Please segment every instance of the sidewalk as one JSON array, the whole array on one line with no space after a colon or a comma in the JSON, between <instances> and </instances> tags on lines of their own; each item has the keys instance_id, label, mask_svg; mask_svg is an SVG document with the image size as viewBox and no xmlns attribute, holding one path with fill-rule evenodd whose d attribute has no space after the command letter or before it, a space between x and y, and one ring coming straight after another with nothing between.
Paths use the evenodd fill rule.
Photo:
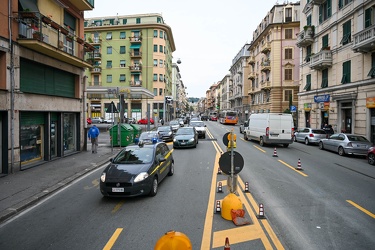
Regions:
<instances>
[{"instance_id":1,"label":"sidewalk","mask_svg":"<svg viewBox=\"0 0 375 250\"><path fill-rule=\"evenodd\" d=\"M99 143L98 154L91 154L91 144L88 145L87 151L78 152L75 154L60 158L32 168L14 173L0 178L0 223L29 207L49 195L68 185L74 180L95 169L107 162L109 158L114 157L120 148L114 146L113 153L109 141L109 133L101 133Z\"/></svg>"}]
</instances>

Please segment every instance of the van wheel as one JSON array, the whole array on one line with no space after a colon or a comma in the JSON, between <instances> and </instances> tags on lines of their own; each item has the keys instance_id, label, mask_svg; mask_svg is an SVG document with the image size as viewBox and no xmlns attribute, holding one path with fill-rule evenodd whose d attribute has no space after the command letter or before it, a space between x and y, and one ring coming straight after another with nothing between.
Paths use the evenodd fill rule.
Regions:
<instances>
[{"instance_id":1,"label":"van wheel","mask_svg":"<svg viewBox=\"0 0 375 250\"><path fill-rule=\"evenodd\" d=\"M283 145L286 149L289 145L290 144L283 144Z\"/></svg>"},{"instance_id":2,"label":"van wheel","mask_svg":"<svg viewBox=\"0 0 375 250\"><path fill-rule=\"evenodd\" d=\"M260 137L260 143L259 141L260 146L262 146L263 148L264 144L263 137Z\"/></svg>"}]
</instances>

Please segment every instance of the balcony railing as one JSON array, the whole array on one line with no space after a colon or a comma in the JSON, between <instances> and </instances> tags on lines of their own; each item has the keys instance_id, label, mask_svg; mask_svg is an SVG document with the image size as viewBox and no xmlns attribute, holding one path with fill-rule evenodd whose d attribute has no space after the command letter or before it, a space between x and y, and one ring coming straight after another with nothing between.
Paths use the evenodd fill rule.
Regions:
<instances>
[{"instance_id":1,"label":"balcony railing","mask_svg":"<svg viewBox=\"0 0 375 250\"><path fill-rule=\"evenodd\" d=\"M314 41L314 32L313 32L310 30L304 30L297 35L297 40L296 45L299 47L305 47L312 44Z\"/></svg>"},{"instance_id":2,"label":"balcony railing","mask_svg":"<svg viewBox=\"0 0 375 250\"><path fill-rule=\"evenodd\" d=\"M256 73L254 72L250 72L248 75L248 79L252 79L251 80L255 79L256 75Z\"/></svg>"},{"instance_id":3,"label":"balcony railing","mask_svg":"<svg viewBox=\"0 0 375 250\"><path fill-rule=\"evenodd\" d=\"M261 63L261 71L265 71L263 72L267 71L270 71L271 69L270 61L265 61Z\"/></svg>"},{"instance_id":4,"label":"balcony railing","mask_svg":"<svg viewBox=\"0 0 375 250\"><path fill-rule=\"evenodd\" d=\"M141 57L142 56L142 52L138 51L131 50L129 53L130 55L130 57L134 58Z\"/></svg>"},{"instance_id":5,"label":"balcony railing","mask_svg":"<svg viewBox=\"0 0 375 250\"><path fill-rule=\"evenodd\" d=\"M319 53L311 55L310 60L310 68L314 69L318 69L318 70L327 68L332 66L332 51L330 50L323 50L319 52Z\"/></svg>"},{"instance_id":6,"label":"balcony railing","mask_svg":"<svg viewBox=\"0 0 375 250\"><path fill-rule=\"evenodd\" d=\"M29 12L31 13L24 12L20 12L17 19L19 28L18 39L18 43L22 46L65 62L78 67L92 67L85 59L86 43L80 38L71 33L64 27L52 21L50 17L46 17L39 13Z\"/></svg>"},{"instance_id":7,"label":"balcony railing","mask_svg":"<svg viewBox=\"0 0 375 250\"><path fill-rule=\"evenodd\" d=\"M268 80L264 81L261 85L261 89L270 89L271 87L271 82Z\"/></svg>"},{"instance_id":8,"label":"balcony railing","mask_svg":"<svg viewBox=\"0 0 375 250\"><path fill-rule=\"evenodd\" d=\"M130 42L133 43L141 43L142 41L142 37L141 36L139 37L129 37Z\"/></svg>"},{"instance_id":9,"label":"balcony railing","mask_svg":"<svg viewBox=\"0 0 375 250\"><path fill-rule=\"evenodd\" d=\"M140 65L132 65L134 66L129 66L130 71L133 72L140 72L142 70L142 66Z\"/></svg>"},{"instance_id":10,"label":"balcony railing","mask_svg":"<svg viewBox=\"0 0 375 250\"><path fill-rule=\"evenodd\" d=\"M267 43L264 43L261 49L261 52L265 54L267 54L271 49L271 43L269 42L265 42Z\"/></svg>"},{"instance_id":11,"label":"balcony railing","mask_svg":"<svg viewBox=\"0 0 375 250\"><path fill-rule=\"evenodd\" d=\"M101 73L102 70L101 67L95 67L95 66L91 69L91 73Z\"/></svg>"},{"instance_id":12,"label":"balcony railing","mask_svg":"<svg viewBox=\"0 0 375 250\"><path fill-rule=\"evenodd\" d=\"M375 25L371 25L371 26L353 35L353 44L352 49L356 52L362 52L366 53L374 50L375 48Z\"/></svg>"},{"instance_id":13,"label":"balcony railing","mask_svg":"<svg viewBox=\"0 0 375 250\"><path fill-rule=\"evenodd\" d=\"M250 56L248 62L250 64L255 64L255 57L254 56Z\"/></svg>"},{"instance_id":14,"label":"balcony railing","mask_svg":"<svg viewBox=\"0 0 375 250\"><path fill-rule=\"evenodd\" d=\"M142 80L137 80L139 81L130 81L129 84L130 86L135 87L141 87L142 85Z\"/></svg>"}]
</instances>

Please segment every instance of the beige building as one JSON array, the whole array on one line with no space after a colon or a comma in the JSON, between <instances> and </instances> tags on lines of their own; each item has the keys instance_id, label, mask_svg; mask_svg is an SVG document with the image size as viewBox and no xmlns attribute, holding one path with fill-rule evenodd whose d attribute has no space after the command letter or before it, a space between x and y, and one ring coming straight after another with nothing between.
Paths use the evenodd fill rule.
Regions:
<instances>
[{"instance_id":1,"label":"beige building","mask_svg":"<svg viewBox=\"0 0 375 250\"><path fill-rule=\"evenodd\" d=\"M84 94L85 90L85 84L84 69L92 67L85 59L85 51L93 49L82 40L84 28L83 12L94 9L94 0L77 0L73 1L63 0L11 0L1 1L0 12L0 146L0 175L11 173L41 164L83 150L87 136L84 128L86 127Z\"/></svg>"},{"instance_id":2,"label":"beige building","mask_svg":"<svg viewBox=\"0 0 375 250\"><path fill-rule=\"evenodd\" d=\"M290 112L291 106L297 106L298 99L297 94L299 90L299 60L299 49L296 45L297 35L300 29L300 7L299 3L288 3L290 4L275 5L268 13L261 22L253 34L253 40L249 47L249 55L248 62L251 66L247 76L251 81L248 91L250 98L250 107L251 113L263 113Z\"/></svg>"},{"instance_id":3,"label":"beige building","mask_svg":"<svg viewBox=\"0 0 375 250\"><path fill-rule=\"evenodd\" d=\"M360 134L375 142L375 48L374 1L367 0L345 1L334 1L330 0L310 1L302 0L301 5L303 9L301 19L301 31L298 35L297 45L301 48L300 52L301 82L298 98L299 104L298 109L299 127L312 127L319 128L326 124L331 124L335 132L341 132Z\"/></svg>"}]
</instances>

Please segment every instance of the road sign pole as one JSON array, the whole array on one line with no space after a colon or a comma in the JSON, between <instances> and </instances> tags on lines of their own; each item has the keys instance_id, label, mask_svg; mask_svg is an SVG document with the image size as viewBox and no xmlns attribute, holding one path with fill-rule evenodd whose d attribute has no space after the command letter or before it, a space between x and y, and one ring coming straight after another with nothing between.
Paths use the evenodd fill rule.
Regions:
<instances>
[{"instance_id":1,"label":"road sign pole","mask_svg":"<svg viewBox=\"0 0 375 250\"><path fill-rule=\"evenodd\" d=\"M233 128L231 131L231 138L230 142L231 148L231 177L229 178L231 178L230 182L231 180L231 185L230 192L233 193L234 193L235 188L234 187L234 153L233 155L234 151L234 141Z\"/></svg>"}]
</instances>

